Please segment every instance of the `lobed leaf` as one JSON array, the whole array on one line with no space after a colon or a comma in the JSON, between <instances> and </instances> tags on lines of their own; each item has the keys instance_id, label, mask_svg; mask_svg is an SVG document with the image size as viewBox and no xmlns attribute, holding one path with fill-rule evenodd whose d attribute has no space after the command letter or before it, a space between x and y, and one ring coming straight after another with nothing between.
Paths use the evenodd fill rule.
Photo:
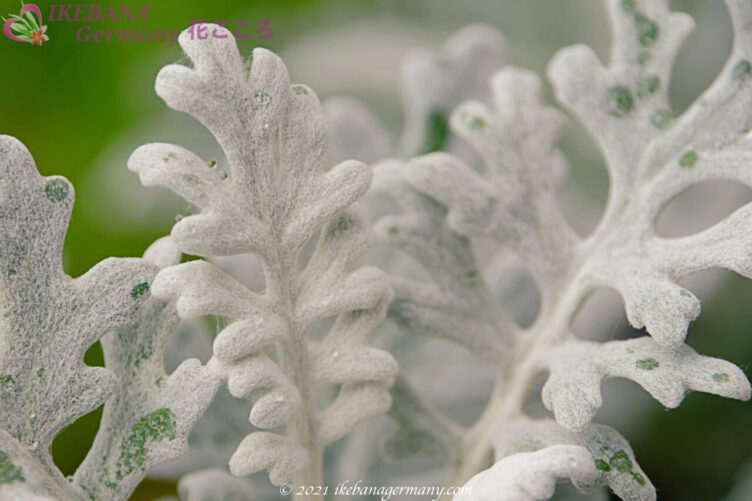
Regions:
<instances>
[{"instance_id":1,"label":"lobed leaf","mask_svg":"<svg viewBox=\"0 0 752 501\"><path fill-rule=\"evenodd\" d=\"M657 499L655 488L635 460L634 453L625 438L608 426L593 424L577 433L562 429L556 422L549 420L533 420L522 418L507 424L509 425L500 431L494 442L494 447L497 461L522 453L528 453L556 446L570 446L582 447L591 454L590 460L597 473L590 478L573 478L575 486L583 492L588 492L608 485L624 501L644 501Z\"/></svg>"},{"instance_id":2,"label":"lobed leaf","mask_svg":"<svg viewBox=\"0 0 752 501\"><path fill-rule=\"evenodd\" d=\"M327 140L323 111L313 91L302 85L291 85L283 62L265 49L255 49L247 72L227 29L210 27L227 35L227 39L192 40L185 31L178 40L194 65L190 68L171 64L157 75L156 92L174 109L192 114L210 130L226 153L226 177L179 146L145 145L132 154L128 167L139 174L143 184L167 187L198 207L198 214L184 218L173 227L172 236L181 251L208 257L255 253L263 265L265 291L255 292L215 266L199 260L160 271L153 288L155 296L176 301L178 315L185 318L207 315L221 315L228 322L215 339L209 368L226 382L231 395L253 401L249 421L260 430L286 425L286 436L264 431L253 432L242 441L229 463L234 475L245 475L267 468L274 484L289 482L307 466L319 464L316 457L326 445L347 433L357 422L386 410L390 404L388 389L398 368L390 354L365 345L367 336L384 315L392 293L383 272L356 264L370 244L365 222L350 205L369 188L372 172L364 165L350 160L324 171ZM315 324L334 316L334 325L319 343L307 339ZM319 388L339 385L336 396L322 407L314 407L313 398ZM318 234L311 256L300 257L305 245Z\"/></svg>"},{"instance_id":3,"label":"lobed leaf","mask_svg":"<svg viewBox=\"0 0 752 501\"><path fill-rule=\"evenodd\" d=\"M467 491L454 496L453 501L535 501L548 499L553 495L556 483L559 478L570 478L574 481L590 482L596 475L596 470L590 453L583 447L570 445L555 445L533 452L523 452L502 458L489 469L477 474L462 487Z\"/></svg>"},{"instance_id":4,"label":"lobed leaf","mask_svg":"<svg viewBox=\"0 0 752 501\"><path fill-rule=\"evenodd\" d=\"M212 468L194 472L181 478L178 484L178 490L181 501L254 501L253 488L247 480L234 477L224 470L219 468Z\"/></svg>"},{"instance_id":5,"label":"lobed leaf","mask_svg":"<svg viewBox=\"0 0 752 501\"><path fill-rule=\"evenodd\" d=\"M116 379L111 370L84 365L83 356L88 347L110 330L127 324L138 314L155 271L151 265L139 259L108 259L98 264L81 277L74 279L64 273L61 260L62 247L73 202L73 189L65 178L54 176L46 178L39 175L26 148L14 138L1 136L0 143L0 231L5 236L0 243L0 260L2 264L0 302L3 315L0 330L0 422L8 437L18 441L52 478L61 478L50 457L49 448L54 437L65 426L101 405L116 387ZM8 447L5 438L0 444L0 450Z\"/></svg>"},{"instance_id":6,"label":"lobed leaf","mask_svg":"<svg viewBox=\"0 0 752 501\"><path fill-rule=\"evenodd\" d=\"M119 378L114 396L105 404L99 431L87 456L76 472L74 479L92 498L126 499L153 466L181 456L188 448L187 438L191 428L211 402L220 383L197 359L184 360L171 375L166 374L163 361L165 344L177 326L178 318L174 305L148 296L133 322L108 334L102 341L106 367ZM181 254L168 236L154 243L145 253L145 260L151 262L155 268L178 264ZM135 291L147 296L148 287Z\"/></svg>"},{"instance_id":7,"label":"lobed leaf","mask_svg":"<svg viewBox=\"0 0 752 501\"><path fill-rule=\"evenodd\" d=\"M635 381L666 407L674 408L679 405L688 391L693 390L716 394L724 397L745 400L750 399L750 384L742 370L731 363L724 360L699 355L689 346L684 345L676 349L663 347L649 336L636 339L598 343L571 340L555 347L540 356L540 362L550 370L550 376L542 391L543 402L555 415L558 422L568 430L579 431L586 427L602 403L600 385L602 380L611 377L623 377Z\"/></svg>"}]
</instances>

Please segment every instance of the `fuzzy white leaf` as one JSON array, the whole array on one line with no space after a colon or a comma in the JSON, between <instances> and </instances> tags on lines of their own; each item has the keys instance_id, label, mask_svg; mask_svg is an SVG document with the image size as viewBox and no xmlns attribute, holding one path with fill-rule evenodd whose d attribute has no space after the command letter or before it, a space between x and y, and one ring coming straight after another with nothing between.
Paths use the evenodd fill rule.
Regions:
<instances>
[{"instance_id":1,"label":"fuzzy white leaf","mask_svg":"<svg viewBox=\"0 0 752 501\"><path fill-rule=\"evenodd\" d=\"M20 142L8 136L0 136L0 231L3 235L0 245L0 259L2 263L0 303L4 319L0 331L0 427L7 432L0 441L0 450L5 451L10 446L5 439L12 437L29 450L51 477L67 483L53 464L49 449L53 438L65 426L101 405L115 388L115 376L108 369L86 366L83 362L83 353L109 330L127 324L137 312L156 270L153 266L139 259L106 259L78 278L72 279L63 272L61 254L74 197L71 185L62 177L43 178L38 174L30 154Z\"/></svg>"},{"instance_id":2,"label":"fuzzy white leaf","mask_svg":"<svg viewBox=\"0 0 752 501\"><path fill-rule=\"evenodd\" d=\"M102 341L106 367L114 372L119 379L115 394L105 405L99 432L85 460L76 472L75 481L93 498L126 499L153 466L173 459L185 453L188 447L187 439L191 428L212 401L220 381L195 359L185 360L169 377L165 372L163 360L165 344L177 325L178 317L173 305L150 296L140 309L134 322L107 335ZM145 259L166 266L177 264L181 255L168 236L154 243L145 254Z\"/></svg>"},{"instance_id":3,"label":"fuzzy white leaf","mask_svg":"<svg viewBox=\"0 0 752 501\"><path fill-rule=\"evenodd\" d=\"M323 170L327 139L323 113L315 93L303 85L291 85L283 62L265 49L254 49L250 71L246 71L230 33L223 28L210 26L228 37L223 39L194 40L185 32L178 39L194 67L172 65L163 69L157 77L156 91L170 107L194 115L212 132L227 156L226 178L181 148L168 145L146 145L136 150L129 161L129 168L139 173L143 184L165 186L197 206L199 213L183 219L173 227L172 236L182 251L208 257L255 253L263 264L265 291L257 293L208 262L189 262L160 272L153 286L155 296L175 299L181 318L218 314L228 320L228 325L216 336L210 368L225 380L232 395L255 400L249 418L257 428L273 428L286 423L286 437L267 432L254 432L244 439L229 462L233 474L246 475L266 467L274 484L289 481L296 475L314 475L323 447L347 433L357 422L387 409L390 403L388 389L398 368L390 354L364 346L369 333L383 317L392 293L385 275L374 268L356 268L357 261L370 245L365 222L350 205L369 188L371 171L359 162L344 162L327 171ZM322 411L315 410L313 399L319 387L341 384L336 397ZM307 336L316 323L330 316L337 319L321 343L312 343ZM301 249L319 232L314 252L301 268ZM278 356L272 357L262 350L273 345Z\"/></svg>"},{"instance_id":4,"label":"fuzzy white leaf","mask_svg":"<svg viewBox=\"0 0 752 501\"><path fill-rule=\"evenodd\" d=\"M489 469L480 473L468 481L462 488L468 492L454 495L453 501L536 501L549 499L553 495L556 481L561 478L570 478L574 481L587 482L596 477L596 471L591 454L583 447L571 445L555 445L533 452L518 453L501 459Z\"/></svg>"},{"instance_id":5,"label":"fuzzy white leaf","mask_svg":"<svg viewBox=\"0 0 752 501\"><path fill-rule=\"evenodd\" d=\"M543 402L555 415L558 422L570 430L579 431L585 428L602 403L600 388L602 380L611 377L622 377L630 379L638 383L667 408L674 408L679 405L688 391L693 390L711 393L730 398L745 400L750 399L750 384L743 371L731 363L724 360L699 355L689 346L684 345L676 349L663 347L649 336L636 339L596 343L572 340L555 347L551 351L541 355L540 363L550 370L551 374L542 391Z\"/></svg>"},{"instance_id":6,"label":"fuzzy white leaf","mask_svg":"<svg viewBox=\"0 0 752 501\"><path fill-rule=\"evenodd\" d=\"M527 261L533 274L541 282L553 279L571 257L578 239L561 215L556 200L553 166L561 155L555 146L563 126L563 118L557 110L539 105L540 80L530 72L514 68L507 68L496 73L491 81L496 107L493 113L482 104L475 102L465 103L454 112L450 121L454 130L474 146L483 158L487 169L487 179L451 155L436 153L412 160L405 176L414 187L448 207L447 222L450 228L462 235L475 236L486 235L508 243Z\"/></svg>"},{"instance_id":7,"label":"fuzzy white leaf","mask_svg":"<svg viewBox=\"0 0 752 501\"><path fill-rule=\"evenodd\" d=\"M211 468L192 473L181 478L178 484L178 490L181 501L253 501L253 487L247 480L234 477L224 470L217 468Z\"/></svg>"},{"instance_id":8,"label":"fuzzy white leaf","mask_svg":"<svg viewBox=\"0 0 752 501\"><path fill-rule=\"evenodd\" d=\"M403 215L384 217L375 224L376 234L394 247L414 255L428 271L435 284L423 284L407 279L394 278L396 298L390 305L389 316L399 325L411 332L451 339L466 346L478 354L495 360L504 355L504 340L517 330L512 321L496 308L494 301L483 281L468 238L454 231L446 222L447 209L443 204L416 191L405 180L406 164L396 161L379 163L375 168L374 191L391 196L403 209Z\"/></svg>"},{"instance_id":9,"label":"fuzzy white leaf","mask_svg":"<svg viewBox=\"0 0 752 501\"><path fill-rule=\"evenodd\" d=\"M188 449L186 453L168 462L157 465L148 472L150 478L175 480L192 472L215 467L224 467L242 438L252 430L248 417L248 403L231 396L225 386L221 387L209 406L192 428L188 438ZM165 366L168 371L173 370L188 358L197 358L203 361L210 360L213 336L209 331L208 323L200 319L181 322L165 346Z\"/></svg>"},{"instance_id":10,"label":"fuzzy white leaf","mask_svg":"<svg viewBox=\"0 0 752 501\"><path fill-rule=\"evenodd\" d=\"M693 24L686 14L670 12L668 0L607 0L612 30L612 53L608 66L601 63L590 48L579 46L560 51L548 68L557 98L578 117L600 145L612 182L603 220L586 239L575 234L562 215L555 194L562 156L557 147L564 123L561 112L540 103L541 83L527 70L504 68L491 77L494 107L477 102L464 103L450 117L450 128L472 145L484 162L481 171L451 154L435 153L416 158L386 178L406 180L421 196L444 211L432 219L423 217L427 210L406 195L396 182L376 182L409 202L402 204L405 215L385 219L376 227L399 248L405 249L425 264L438 288L398 281L397 300L389 312L409 330L450 338L475 348L488 346L473 325L449 322L449 315L456 307L451 298L465 295L466 284L456 276L457 265L442 257L464 247L444 236L491 238L516 252L534 278L542 295L539 314L529 329L506 328L500 351L481 350L501 367L498 383L483 415L467 433L467 443L454 476L464 480L484 463L485 437L523 406L525 389L547 368L553 372L542 396L563 426L582 431L600 404L600 380L611 375L633 378L668 407L678 405L687 389L695 389L741 399L749 399L749 385L743 373L727 362L700 356L683 344L688 326L700 312L699 300L677 282L686 275L712 267L723 267L751 276L752 256L749 252L750 206L745 206L705 231L684 238L658 238L653 226L661 210L680 192L704 180L727 179L749 185L748 162L752 120L748 111L752 100L752 7L745 0L727 0L734 27L735 43L729 61L716 81L684 115L674 118L668 108L669 77L677 51ZM612 287L622 295L629 322L636 328L645 327L652 339L633 341L638 358L620 352L622 345L574 342L570 326L587 296L599 287ZM444 326L467 329L473 342L463 342L460 335L446 335ZM647 359L660 364L649 375ZM475 322L485 317L474 311Z\"/></svg>"},{"instance_id":11,"label":"fuzzy white leaf","mask_svg":"<svg viewBox=\"0 0 752 501\"><path fill-rule=\"evenodd\" d=\"M610 427L601 425L591 425L579 433L573 433L563 429L555 422L550 420L532 420L523 418L507 424L499 433L494 442L494 447L497 460L521 453L530 452L558 445L566 445L584 447L592 456L592 460L598 474L590 479L573 479L576 487L586 492L602 487L607 486L625 501L647 501L656 499L655 488L637 463L632 450L624 437Z\"/></svg>"},{"instance_id":12,"label":"fuzzy white leaf","mask_svg":"<svg viewBox=\"0 0 752 501\"><path fill-rule=\"evenodd\" d=\"M694 23L684 14L669 12L667 1L645 2L622 2L611 0L609 5L613 34L612 58L608 66L603 66L588 47L578 46L560 51L548 67L559 100L576 114L598 142L605 155L611 178L611 195L601 227L606 234L608 225L614 228L591 271L595 284L613 286L624 296L628 319L635 328L643 327L662 344L677 347L683 342L688 325L700 312L699 300L674 282L687 274L711 267L726 267L750 277L752 266L745 244L749 209L744 207L726 220L700 234L680 239L662 239L655 235L653 225L663 207L675 196L692 185L708 179L729 179L750 185L746 159L749 155L749 132L752 120L744 111L752 102L752 80L750 74L752 6L742 0L727 1L734 27L735 44L727 64L711 87L679 118L672 118L668 105L669 76L673 61L680 44Z\"/></svg>"}]
</instances>

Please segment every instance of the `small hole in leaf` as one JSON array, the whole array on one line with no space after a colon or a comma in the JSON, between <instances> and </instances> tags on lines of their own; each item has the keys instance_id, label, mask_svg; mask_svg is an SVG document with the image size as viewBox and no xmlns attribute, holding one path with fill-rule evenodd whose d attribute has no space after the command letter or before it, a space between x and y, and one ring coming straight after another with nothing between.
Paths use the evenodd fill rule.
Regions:
<instances>
[{"instance_id":1,"label":"small hole in leaf","mask_svg":"<svg viewBox=\"0 0 752 501\"><path fill-rule=\"evenodd\" d=\"M301 271L307 266L313 255L321 235L321 231L317 231L314 235L303 247L299 255L298 260L298 266Z\"/></svg>"},{"instance_id":2,"label":"small hole in leaf","mask_svg":"<svg viewBox=\"0 0 752 501\"><path fill-rule=\"evenodd\" d=\"M543 387L550 377L550 371L542 371L535 379L535 381L531 384L527 399L523 406L524 413L532 418L539 419L549 418L551 415L550 411L546 409L543 403L541 393Z\"/></svg>"},{"instance_id":3,"label":"small hole in leaf","mask_svg":"<svg viewBox=\"0 0 752 501\"><path fill-rule=\"evenodd\" d=\"M140 500L163 498L168 499L177 498L178 494L176 481L145 478L138 486L131 495L130 499L135 500Z\"/></svg>"},{"instance_id":4,"label":"small hole in leaf","mask_svg":"<svg viewBox=\"0 0 752 501\"><path fill-rule=\"evenodd\" d=\"M691 235L707 228L720 221L736 209L752 201L752 190L738 183L727 181L706 181L693 186L678 195L666 205L659 215L655 225L656 233L662 237L681 237ZM701 163L691 167L683 167L694 169L702 168Z\"/></svg>"},{"instance_id":5,"label":"small hole in leaf","mask_svg":"<svg viewBox=\"0 0 752 501\"><path fill-rule=\"evenodd\" d=\"M428 153L442 150L446 144L450 134L446 113L440 110L435 110L429 114L426 123L425 137L423 146L421 148L421 153Z\"/></svg>"},{"instance_id":6,"label":"small hole in leaf","mask_svg":"<svg viewBox=\"0 0 752 501\"><path fill-rule=\"evenodd\" d=\"M84 459L93 442L99 426L104 405L81 417L62 430L53 440L51 450L54 463L60 470L63 475L72 475Z\"/></svg>"},{"instance_id":7,"label":"small hole in leaf","mask_svg":"<svg viewBox=\"0 0 752 501\"><path fill-rule=\"evenodd\" d=\"M337 317L332 316L320 320L314 323L308 330L307 335L313 342L317 343L322 341L327 335L336 321Z\"/></svg>"},{"instance_id":8,"label":"small hole in leaf","mask_svg":"<svg viewBox=\"0 0 752 501\"><path fill-rule=\"evenodd\" d=\"M98 340L88 348L84 356L84 363L91 367L104 367L104 358L101 344Z\"/></svg>"},{"instance_id":9,"label":"small hole in leaf","mask_svg":"<svg viewBox=\"0 0 752 501\"><path fill-rule=\"evenodd\" d=\"M558 202L567 221L579 235L584 236L592 232L598 222L605 207L609 194L609 177L605 162L595 141L590 137L575 128L569 128L565 132L560 144L562 152L568 161L569 169L557 196Z\"/></svg>"},{"instance_id":10,"label":"small hole in leaf","mask_svg":"<svg viewBox=\"0 0 752 501\"><path fill-rule=\"evenodd\" d=\"M213 336L216 326L209 321L208 317L181 320L167 342L164 352L164 363L165 371L170 374L185 360L189 358L198 358L204 365L211 356Z\"/></svg>"},{"instance_id":11,"label":"small hole in leaf","mask_svg":"<svg viewBox=\"0 0 752 501\"><path fill-rule=\"evenodd\" d=\"M695 19L702 19L689 33L685 41L680 45L670 81L670 107L678 116L703 93L720 73L724 73L721 77L732 78L732 68L727 74L723 69L731 51L733 31L728 10L721 3L705 2L694 2L692 8L689 2L683 4ZM671 2L679 8L679 2Z\"/></svg>"},{"instance_id":12,"label":"small hole in leaf","mask_svg":"<svg viewBox=\"0 0 752 501\"><path fill-rule=\"evenodd\" d=\"M488 285L495 294L499 304L503 307L520 327L527 328L533 323L538 314L540 306L540 292L533 277L519 258L513 253L506 252L495 257L484 274L488 280Z\"/></svg>"},{"instance_id":13,"label":"small hole in leaf","mask_svg":"<svg viewBox=\"0 0 752 501\"><path fill-rule=\"evenodd\" d=\"M590 293L580 306L571 325L571 329L580 339L591 340L610 340L623 337L627 331L631 330L625 316L622 296L615 289L608 287L599 287Z\"/></svg>"}]
</instances>

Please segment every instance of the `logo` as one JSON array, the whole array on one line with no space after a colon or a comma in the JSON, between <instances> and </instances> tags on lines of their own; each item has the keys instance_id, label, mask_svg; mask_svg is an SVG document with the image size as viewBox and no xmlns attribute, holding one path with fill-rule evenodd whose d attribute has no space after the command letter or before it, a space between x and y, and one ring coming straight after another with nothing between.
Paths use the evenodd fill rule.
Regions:
<instances>
[{"instance_id":1,"label":"logo","mask_svg":"<svg viewBox=\"0 0 752 501\"><path fill-rule=\"evenodd\" d=\"M47 26L42 24L42 17L40 9L34 4L23 4L18 15L10 15L9 19L1 18L4 22L3 29L3 33L12 40L16 41L29 43L41 46L43 42L48 41L49 37L46 34Z\"/></svg>"}]
</instances>

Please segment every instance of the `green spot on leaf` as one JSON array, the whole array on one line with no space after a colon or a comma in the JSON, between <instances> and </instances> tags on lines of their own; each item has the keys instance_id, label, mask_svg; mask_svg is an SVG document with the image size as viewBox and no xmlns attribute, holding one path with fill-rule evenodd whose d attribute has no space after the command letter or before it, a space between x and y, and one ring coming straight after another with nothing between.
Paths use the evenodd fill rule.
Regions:
<instances>
[{"instance_id":1,"label":"green spot on leaf","mask_svg":"<svg viewBox=\"0 0 752 501\"><path fill-rule=\"evenodd\" d=\"M443 111L432 111L427 119L426 128L426 135L424 145L421 152L426 153L440 151L445 145L449 135L449 129L447 119Z\"/></svg>"},{"instance_id":2,"label":"green spot on leaf","mask_svg":"<svg viewBox=\"0 0 752 501\"><path fill-rule=\"evenodd\" d=\"M45 374L45 368L43 367L39 367L41 368L37 371L37 375L39 378L43 378Z\"/></svg>"},{"instance_id":3,"label":"green spot on leaf","mask_svg":"<svg viewBox=\"0 0 752 501\"><path fill-rule=\"evenodd\" d=\"M715 382L720 383L724 383L729 381L729 375L725 373L713 373L712 378Z\"/></svg>"},{"instance_id":4,"label":"green spot on leaf","mask_svg":"<svg viewBox=\"0 0 752 501\"><path fill-rule=\"evenodd\" d=\"M158 388L163 388L164 386L164 378L162 377L160 377L156 379L155 383Z\"/></svg>"},{"instance_id":5,"label":"green spot on leaf","mask_svg":"<svg viewBox=\"0 0 752 501\"><path fill-rule=\"evenodd\" d=\"M628 114L632 110L633 104L633 97L631 92L627 87L621 86L616 86L608 89L608 96L612 104L611 114L618 117L622 117Z\"/></svg>"},{"instance_id":6,"label":"green spot on leaf","mask_svg":"<svg viewBox=\"0 0 752 501\"><path fill-rule=\"evenodd\" d=\"M631 472L633 467L632 462L627 453L623 450L619 450L610 458L609 463L617 470L621 472Z\"/></svg>"},{"instance_id":7,"label":"green spot on leaf","mask_svg":"<svg viewBox=\"0 0 752 501\"><path fill-rule=\"evenodd\" d=\"M45 193L47 198L53 202L61 202L67 197L69 188L66 182L61 179L54 179L45 184Z\"/></svg>"},{"instance_id":8,"label":"green spot on leaf","mask_svg":"<svg viewBox=\"0 0 752 501\"><path fill-rule=\"evenodd\" d=\"M748 60L742 60L734 66L733 71L733 79L739 82L743 82L749 77L752 72L752 66Z\"/></svg>"},{"instance_id":9,"label":"green spot on leaf","mask_svg":"<svg viewBox=\"0 0 752 501\"><path fill-rule=\"evenodd\" d=\"M15 276L17 273L18 272L14 269L10 268L9 270L8 268L8 276Z\"/></svg>"},{"instance_id":10,"label":"green spot on leaf","mask_svg":"<svg viewBox=\"0 0 752 501\"><path fill-rule=\"evenodd\" d=\"M19 390L18 386L14 378L10 375L0 376L0 390L7 392L18 392Z\"/></svg>"},{"instance_id":11,"label":"green spot on leaf","mask_svg":"<svg viewBox=\"0 0 752 501\"><path fill-rule=\"evenodd\" d=\"M623 450L619 450L609 459L609 464L618 471L624 473L629 473L639 485L645 485L645 480L642 475L633 471L633 464L628 454Z\"/></svg>"},{"instance_id":12,"label":"green spot on leaf","mask_svg":"<svg viewBox=\"0 0 752 501\"><path fill-rule=\"evenodd\" d=\"M191 184L197 185L201 183L198 177L192 174L187 174L183 176L183 177L185 181Z\"/></svg>"},{"instance_id":13,"label":"green spot on leaf","mask_svg":"<svg viewBox=\"0 0 752 501\"><path fill-rule=\"evenodd\" d=\"M130 294L133 299L137 299L143 297L149 289L149 284L145 282L135 285Z\"/></svg>"},{"instance_id":14,"label":"green spot on leaf","mask_svg":"<svg viewBox=\"0 0 752 501\"><path fill-rule=\"evenodd\" d=\"M691 150L681 156L678 162L680 166L686 168L691 167L698 161L698 155L695 151Z\"/></svg>"},{"instance_id":15,"label":"green spot on leaf","mask_svg":"<svg viewBox=\"0 0 752 501\"><path fill-rule=\"evenodd\" d=\"M653 21L642 13L638 12L634 14L634 20L638 33L638 38L641 45L645 47L649 47L653 45L659 36L659 26Z\"/></svg>"},{"instance_id":16,"label":"green spot on leaf","mask_svg":"<svg viewBox=\"0 0 752 501\"><path fill-rule=\"evenodd\" d=\"M672 112L668 110L659 110L652 114L650 119L652 124L657 128L661 130L665 130L675 123L676 119Z\"/></svg>"},{"instance_id":17,"label":"green spot on leaf","mask_svg":"<svg viewBox=\"0 0 752 501\"><path fill-rule=\"evenodd\" d=\"M25 480L21 470L14 465L6 453L0 450L0 484L8 484L16 482L24 482Z\"/></svg>"},{"instance_id":18,"label":"green spot on leaf","mask_svg":"<svg viewBox=\"0 0 752 501\"><path fill-rule=\"evenodd\" d=\"M267 105L272 102L272 97L268 94L262 91L256 91L254 94L254 100L258 103L266 106Z\"/></svg>"},{"instance_id":19,"label":"green spot on leaf","mask_svg":"<svg viewBox=\"0 0 752 501\"><path fill-rule=\"evenodd\" d=\"M651 55L648 51L643 51L638 54L637 61L640 66L644 66L651 59Z\"/></svg>"},{"instance_id":20,"label":"green spot on leaf","mask_svg":"<svg viewBox=\"0 0 752 501\"><path fill-rule=\"evenodd\" d=\"M631 13L635 11L635 4L634 0L621 0L621 5L622 9L626 12Z\"/></svg>"},{"instance_id":21,"label":"green spot on leaf","mask_svg":"<svg viewBox=\"0 0 752 501\"><path fill-rule=\"evenodd\" d=\"M471 129L476 130L480 130L484 128L485 126L485 121L482 119L478 117L473 117L468 124Z\"/></svg>"},{"instance_id":22,"label":"green spot on leaf","mask_svg":"<svg viewBox=\"0 0 752 501\"><path fill-rule=\"evenodd\" d=\"M141 362L149 359L153 353L153 350L151 346L142 346L136 355L135 366L139 367Z\"/></svg>"},{"instance_id":23,"label":"green spot on leaf","mask_svg":"<svg viewBox=\"0 0 752 501\"><path fill-rule=\"evenodd\" d=\"M466 277L470 279L475 279L477 276L478 275L476 271L475 270L471 270L466 273Z\"/></svg>"},{"instance_id":24,"label":"green spot on leaf","mask_svg":"<svg viewBox=\"0 0 752 501\"><path fill-rule=\"evenodd\" d=\"M650 371L656 369L660 365L658 361L653 358L648 358L644 359L636 360L635 365L638 369Z\"/></svg>"},{"instance_id":25,"label":"green spot on leaf","mask_svg":"<svg viewBox=\"0 0 752 501\"><path fill-rule=\"evenodd\" d=\"M309 93L308 92L305 86L299 85L293 85L292 88L293 92L297 95L301 95L302 94L306 95Z\"/></svg>"},{"instance_id":26,"label":"green spot on leaf","mask_svg":"<svg viewBox=\"0 0 752 501\"><path fill-rule=\"evenodd\" d=\"M395 235L399 233L399 231L398 227L394 226L393 226L388 229L388 233L391 235Z\"/></svg>"},{"instance_id":27,"label":"green spot on leaf","mask_svg":"<svg viewBox=\"0 0 752 501\"><path fill-rule=\"evenodd\" d=\"M611 471L611 466L605 461L601 459L596 459L595 464L596 468L601 471L607 472Z\"/></svg>"},{"instance_id":28,"label":"green spot on leaf","mask_svg":"<svg viewBox=\"0 0 752 501\"><path fill-rule=\"evenodd\" d=\"M168 162L172 160L177 160L178 156L177 155L174 151L170 151L163 157L163 161L166 162Z\"/></svg>"},{"instance_id":29,"label":"green spot on leaf","mask_svg":"<svg viewBox=\"0 0 752 501\"><path fill-rule=\"evenodd\" d=\"M115 477L119 480L130 474L137 468L143 469L148 453L147 442L157 442L176 439L177 424L173 412L168 408L161 408L146 415L133 425L131 432L121 443L120 454L117 463L118 470Z\"/></svg>"},{"instance_id":30,"label":"green spot on leaf","mask_svg":"<svg viewBox=\"0 0 752 501\"><path fill-rule=\"evenodd\" d=\"M643 79L639 82L638 87L638 91L637 93L639 97L644 97L653 94L660 89L660 79L656 76L651 76Z\"/></svg>"}]
</instances>

